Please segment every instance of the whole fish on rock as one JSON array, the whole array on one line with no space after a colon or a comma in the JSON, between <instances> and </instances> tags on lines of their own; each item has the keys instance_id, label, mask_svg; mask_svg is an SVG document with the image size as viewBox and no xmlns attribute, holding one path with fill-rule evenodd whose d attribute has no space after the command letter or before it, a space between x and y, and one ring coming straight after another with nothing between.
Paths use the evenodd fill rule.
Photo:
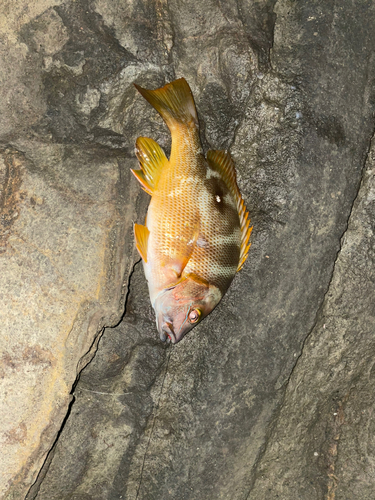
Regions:
<instances>
[{"instance_id":1,"label":"whole fish on rock","mask_svg":"<svg viewBox=\"0 0 375 500\"><path fill-rule=\"evenodd\" d=\"M171 154L169 160L159 145L151 138L139 137L136 142L136 153L141 169L132 171L145 191L151 195L145 225L134 224L136 246L143 260L144 271L148 284L151 302L156 315L156 321L161 340L165 341L167 336L172 343L177 343L196 325L213 310L222 298L236 274L242 267L247 257L250 246L249 239L252 230L244 202L237 186L235 168L229 152L209 150L205 159L200 141L198 119L193 97L189 86L183 77L155 90L147 90L135 85L143 97L160 113L170 130L172 138Z\"/></svg>"}]
</instances>

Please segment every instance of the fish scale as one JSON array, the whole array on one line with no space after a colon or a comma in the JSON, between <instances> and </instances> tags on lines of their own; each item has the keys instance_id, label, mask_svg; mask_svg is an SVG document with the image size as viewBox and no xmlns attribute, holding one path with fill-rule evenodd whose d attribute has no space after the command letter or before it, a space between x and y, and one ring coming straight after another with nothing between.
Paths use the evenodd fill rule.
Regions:
<instances>
[{"instance_id":1,"label":"fish scale","mask_svg":"<svg viewBox=\"0 0 375 500\"><path fill-rule=\"evenodd\" d=\"M205 159L200 143L197 115L191 91L185 79L180 79L153 91L136 86L139 91L159 112L169 127L172 137L171 155L169 161L156 141L148 138L137 138L136 152L141 168L133 172L145 191L151 195L145 226L135 224L135 239L137 248L142 257L152 305L155 311L158 330L162 341L168 337L175 344L216 306L228 288L236 273L242 266L247 257L251 230L246 209L237 185L234 165L229 153L221 151L209 151Z\"/></svg>"}]
</instances>

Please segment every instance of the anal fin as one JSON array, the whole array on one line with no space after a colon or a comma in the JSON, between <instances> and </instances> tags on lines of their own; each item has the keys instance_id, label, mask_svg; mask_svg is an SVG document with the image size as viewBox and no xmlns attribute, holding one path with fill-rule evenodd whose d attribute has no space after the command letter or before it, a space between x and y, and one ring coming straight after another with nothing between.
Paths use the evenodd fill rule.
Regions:
<instances>
[{"instance_id":1,"label":"anal fin","mask_svg":"<svg viewBox=\"0 0 375 500\"><path fill-rule=\"evenodd\" d=\"M131 171L136 178L139 182L140 183L143 190L150 195L152 195L153 190L152 189L149 182L144 173L143 170L139 169L135 170L136 169L131 169Z\"/></svg>"},{"instance_id":2,"label":"anal fin","mask_svg":"<svg viewBox=\"0 0 375 500\"><path fill-rule=\"evenodd\" d=\"M132 170L132 172L140 183L142 187L151 196L155 188L161 172L164 166L168 164L168 160L162 148L152 139L144 137L139 137L136 142L136 155L140 163L141 169L139 170Z\"/></svg>"},{"instance_id":3,"label":"anal fin","mask_svg":"<svg viewBox=\"0 0 375 500\"><path fill-rule=\"evenodd\" d=\"M134 231L135 241L136 247L140 255L144 261L146 264L147 262L147 254L148 240L150 232L149 231L147 227L139 224L134 223Z\"/></svg>"}]
</instances>

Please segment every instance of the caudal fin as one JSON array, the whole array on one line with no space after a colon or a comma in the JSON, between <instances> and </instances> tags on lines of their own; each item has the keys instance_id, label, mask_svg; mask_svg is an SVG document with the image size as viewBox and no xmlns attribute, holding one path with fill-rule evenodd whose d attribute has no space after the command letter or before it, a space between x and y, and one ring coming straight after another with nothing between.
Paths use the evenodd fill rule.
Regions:
<instances>
[{"instance_id":1,"label":"caudal fin","mask_svg":"<svg viewBox=\"0 0 375 500\"><path fill-rule=\"evenodd\" d=\"M162 87L155 90L148 90L134 84L136 88L141 94L160 114L170 129L179 124L192 125L198 124L197 114L192 93L188 84L184 78L180 78Z\"/></svg>"}]
</instances>

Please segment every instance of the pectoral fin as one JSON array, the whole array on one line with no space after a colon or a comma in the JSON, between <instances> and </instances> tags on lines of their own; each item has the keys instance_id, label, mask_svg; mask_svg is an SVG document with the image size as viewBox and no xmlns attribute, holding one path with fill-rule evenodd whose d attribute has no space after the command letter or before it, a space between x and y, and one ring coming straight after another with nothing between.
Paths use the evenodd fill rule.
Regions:
<instances>
[{"instance_id":1,"label":"pectoral fin","mask_svg":"<svg viewBox=\"0 0 375 500\"><path fill-rule=\"evenodd\" d=\"M196 246L199 235L199 225L197 220L196 224L190 228L189 232L186 231L180 234L179 237L168 239L169 254L168 259L165 263L165 266L171 270L176 275L176 279L180 278L192 255Z\"/></svg>"},{"instance_id":2,"label":"pectoral fin","mask_svg":"<svg viewBox=\"0 0 375 500\"><path fill-rule=\"evenodd\" d=\"M229 153L225 151L217 151L211 150L207 152L207 161L212 169L218 172L232 194L236 201L237 209L240 221L241 233L241 240L239 264L238 263L237 271L241 270L245 261L246 261L251 244L249 242L250 235L253 229L250 225L249 213L247 212L245 204L237 185L236 178L236 173L234 163Z\"/></svg>"},{"instance_id":3,"label":"pectoral fin","mask_svg":"<svg viewBox=\"0 0 375 500\"><path fill-rule=\"evenodd\" d=\"M202 277L199 276L194 273L189 273L187 276L187 278L189 278L199 285L208 289L209 289L210 285L209 282Z\"/></svg>"},{"instance_id":4,"label":"pectoral fin","mask_svg":"<svg viewBox=\"0 0 375 500\"><path fill-rule=\"evenodd\" d=\"M150 234L148 228L145 226L138 224L134 224L134 231L135 241L136 247L140 255L144 261L146 264L147 262L147 250L149 234Z\"/></svg>"},{"instance_id":5,"label":"pectoral fin","mask_svg":"<svg viewBox=\"0 0 375 500\"><path fill-rule=\"evenodd\" d=\"M182 277L177 281L169 286L168 289L175 289L173 295L177 300L186 298L191 296L192 292L195 300L202 300L205 294L210 288L209 282L203 278L193 273L190 273Z\"/></svg>"},{"instance_id":6,"label":"pectoral fin","mask_svg":"<svg viewBox=\"0 0 375 500\"><path fill-rule=\"evenodd\" d=\"M142 169L133 170L135 169L131 169L131 171L141 185L142 189L150 195L152 196L153 191L151 186Z\"/></svg>"}]
</instances>

